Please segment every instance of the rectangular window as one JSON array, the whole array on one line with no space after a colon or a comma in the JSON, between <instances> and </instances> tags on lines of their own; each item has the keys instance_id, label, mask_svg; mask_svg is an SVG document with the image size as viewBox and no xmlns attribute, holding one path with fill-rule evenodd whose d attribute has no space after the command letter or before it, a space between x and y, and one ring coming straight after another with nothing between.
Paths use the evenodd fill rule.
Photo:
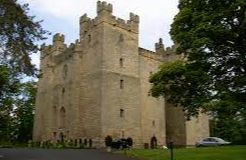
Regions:
<instances>
[{"instance_id":1,"label":"rectangular window","mask_svg":"<svg viewBox=\"0 0 246 160\"><path fill-rule=\"evenodd\" d=\"M120 63L120 67L123 67L123 58L120 58L119 63Z\"/></svg>"},{"instance_id":2,"label":"rectangular window","mask_svg":"<svg viewBox=\"0 0 246 160\"><path fill-rule=\"evenodd\" d=\"M120 80L120 89L123 89L124 87L124 80Z\"/></svg>"},{"instance_id":3,"label":"rectangular window","mask_svg":"<svg viewBox=\"0 0 246 160\"><path fill-rule=\"evenodd\" d=\"M120 117L124 117L124 109L120 109Z\"/></svg>"},{"instance_id":4,"label":"rectangular window","mask_svg":"<svg viewBox=\"0 0 246 160\"><path fill-rule=\"evenodd\" d=\"M123 130L122 132L121 135L122 133L122 138L124 138L125 134Z\"/></svg>"},{"instance_id":5,"label":"rectangular window","mask_svg":"<svg viewBox=\"0 0 246 160\"><path fill-rule=\"evenodd\" d=\"M155 120L152 121L152 126L155 127Z\"/></svg>"}]
</instances>

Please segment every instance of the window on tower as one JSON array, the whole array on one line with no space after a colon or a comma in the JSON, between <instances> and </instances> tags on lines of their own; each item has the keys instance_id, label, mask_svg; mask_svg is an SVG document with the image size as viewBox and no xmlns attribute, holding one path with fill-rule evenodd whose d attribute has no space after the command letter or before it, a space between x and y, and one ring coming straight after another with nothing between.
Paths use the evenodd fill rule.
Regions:
<instances>
[{"instance_id":1,"label":"window on tower","mask_svg":"<svg viewBox=\"0 0 246 160\"><path fill-rule=\"evenodd\" d=\"M120 117L124 117L124 109L120 109Z\"/></svg>"},{"instance_id":2,"label":"window on tower","mask_svg":"<svg viewBox=\"0 0 246 160\"><path fill-rule=\"evenodd\" d=\"M124 87L124 80L121 79L120 82L120 89L123 89Z\"/></svg>"},{"instance_id":3,"label":"window on tower","mask_svg":"<svg viewBox=\"0 0 246 160\"><path fill-rule=\"evenodd\" d=\"M69 66L65 65L63 67L63 78L65 79L67 77L68 67Z\"/></svg>"},{"instance_id":4,"label":"window on tower","mask_svg":"<svg viewBox=\"0 0 246 160\"><path fill-rule=\"evenodd\" d=\"M155 127L156 123L155 125L155 120L152 121L152 126Z\"/></svg>"},{"instance_id":5,"label":"window on tower","mask_svg":"<svg viewBox=\"0 0 246 160\"><path fill-rule=\"evenodd\" d=\"M120 58L119 63L120 63L120 67L123 67L123 58Z\"/></svg>"}]
</instances>

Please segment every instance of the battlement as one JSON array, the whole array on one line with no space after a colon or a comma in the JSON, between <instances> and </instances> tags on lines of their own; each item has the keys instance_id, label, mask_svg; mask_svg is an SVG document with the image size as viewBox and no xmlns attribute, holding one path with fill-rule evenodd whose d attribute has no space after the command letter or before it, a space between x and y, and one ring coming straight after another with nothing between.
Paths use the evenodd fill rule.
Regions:
<instances>
[{"instance_id":1,"label":"battlement","mask_svg":"<svg viewBox=\"0 0 246 160\"><path fill-rule=\"evenodd\" d=\"M108 3L104 1L103 2L99 1L97 3L97 13L98 15L102 14L102 12L110 14L112 14L113 10L113 8L112 4Z\"/></svg>"},{"instance_id":2,"label":"battlement","mask_svg":"<svg viewBox=\"0 0 246 160\"><path fill-rule=\"evenodd\" d=\"M130 21L138 23L140 22L140 20L139 16L133 13L130 13Z\"/></svg>"},{"instance_id":3,"label":"battlement","mask_svg":"<svg viewBox=\"0 0 246 160\"><path fill-rule=\"evenodd\" d=\"M170 47L165 48L163 43L163 39L161 38L160 37L159 42L155 43L155 50L156 50L155 52L153 51L148 50L143 48L139 48L139 55L152 59L159 61L172 61L177 59L182 58L182 56L175 54L175 53L177 46L176 44Z\"/></svg>"},{"instance_id":4,"label":"battlement","mask_svg":"<svg viewBox=\"0 0 246 160\"><path fill-rule=\"evenodd\" d=\"M53 42L54 44L58 42L64 43L65 39L65 36L63 34L57 33L53 36Z\"/></svg>"},{"instance_id":5,"label":"battlement","mask_svg":"<svg viewBox=\"0 0 246 160\"><path fill-rule=\"evenodd\" d=\"M158 43L155 43L155 47L156 53L157 53L161 54L165 52L165 50L162 38L160 38Z\"/></svg>"},{"instance_id":6,"label":"battlement","mask_svg":"<svg viewBox=\"0 0 246 160\"><path fill-rule=\"evenodd\" d=\"M139 48L138 53L139 51L139 55L147 58L150 59L157 61L163 62L162 61L162 56L158 55L160 54L155 54L157 53L143 48Z\"/></svg>"},{"instance_id":7,"label":"battlement","mask_svg":"<svg viewBox=\"0 0 246 160\"><path fill-rule=\"evenodd\" d=\"M80 23L82 23L90 21L91 19L87 17L87 14L85 14L81 16L80 19Z\"/></svg>"},{"instance_id":8,"label":"battlement","mask_svg":"<svg viewBox=\"0 0 246 160\"><path fill-rule=\"evenodd\" d=\"M134 33L138 33L139 29L139 25L140 19L138 15L131 13L130 12L129 19L130 20L124 20L115 16L112 15L113 9L113 8L112 4L105 2L98 1L97 4L97 16L93 19L87 17L87 14L84 14L84 15L80 17L80 37L82 38L90 31L95 27L99 25L100 23L105 22L112 25L114 27L118 27Z\"/></svg>"},{"instance_id":9,"label":"battlement","mask_svg":"<svg viewBox=\"0 0 246 160\"><path fill-rule=\"evenodd\" d=\"M42 59L49 55L53 55L56 56L64 52L67 48L66 44L64 43L65 41L65 36L63 34L57 33L53 36L53 43L50 45L46 45L45 43L41 45L41 59Z\"/></svg>"}]
</instances>

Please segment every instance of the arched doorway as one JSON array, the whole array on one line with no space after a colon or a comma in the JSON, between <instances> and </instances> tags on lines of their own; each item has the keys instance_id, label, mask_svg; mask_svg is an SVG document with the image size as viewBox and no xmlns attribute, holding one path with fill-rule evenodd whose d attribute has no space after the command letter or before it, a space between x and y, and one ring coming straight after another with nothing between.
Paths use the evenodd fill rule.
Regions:
<instances>
[{"instance_id":1,"label":"arched doorway","mask_svg":"<svg viewBox=\"0 0 246 160\"><path fill-rule=\"evenodd\" d=\"M60 121L59 126L60 129L64 129L66 125L66 112L64 107L63 106L60 110L60 120L59 123Z\"/></svg>"},{"instance_id":2,"label":"arched doorway","mask_svg":"<svg viewBox=\"0 0 246 160\"><path fill-rule=\"evenodd\" d=\"M65 138L64 134L61 132L59 136L60 142L64 143L62 142L64 142L64 138Z\"/></svg>"},{"instance_id":3,"label":"arched doorway","mask_svg":"<svg viewBox=\"0 0 246 160\"><path fill-rule=\"evenodd\" d=\"M150 141L151 147L151 149L156 149L157 147L157 138L154 136L153 136Z\"/></svg>"}]
</instances>

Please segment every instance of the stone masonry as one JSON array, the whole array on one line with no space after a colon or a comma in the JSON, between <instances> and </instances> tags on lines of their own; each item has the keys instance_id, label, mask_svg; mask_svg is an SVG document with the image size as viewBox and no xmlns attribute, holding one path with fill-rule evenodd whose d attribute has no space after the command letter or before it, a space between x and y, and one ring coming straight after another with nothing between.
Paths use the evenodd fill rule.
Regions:
<instances>
[{"instance_id":1,"label":"stone masonry","mask_svg":"<svg viewBox=\"0 0 246 160\"><path fill-rule=\"evenodd\" d=\"M80 17L80 38L68 46L64 42L64 35L60 34L55 34L53 38L53 45L41 45L41 66L42 76L38 83L38 91L36 101L36 110L33 137L33 141L44 141L49 140L55 142L62 139L68 140L73 139L92 140L95 147L104 147L104 138L109 134L113 139L132 137L135 147L143 147L144 145L150 145L151 137L156 137L158 145L165 145L170 140L174 140L177 145L194 145L196 140L209 135L208 119L205 114L186 122L182 109L173 107L171 104L166 103L164 98L154 98L150 96L149 91L151 86L148 82L150 75L158 71L158 67L163 63L172 61L179 58L174 53L175 47L165 48L161 39L155 45L156 51L154 52L139 47L139 17L130 12L130 18L126 21L112 15L113 9L112 5L105 2L97 1L97 16L93 19L89 18L86 14Z\"/></svg>"}]
</instances>

